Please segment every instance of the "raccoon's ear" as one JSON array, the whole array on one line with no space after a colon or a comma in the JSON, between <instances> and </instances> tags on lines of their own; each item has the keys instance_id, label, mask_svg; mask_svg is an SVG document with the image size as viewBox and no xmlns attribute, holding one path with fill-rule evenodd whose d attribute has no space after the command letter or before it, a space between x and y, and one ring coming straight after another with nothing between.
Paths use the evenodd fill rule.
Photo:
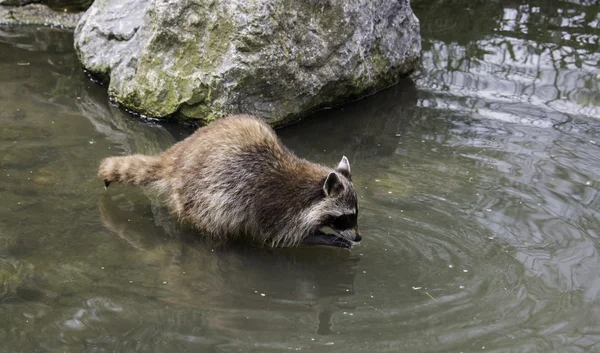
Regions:
<instances>
[{"instance_id":1,"label":"raccoon's ear","mask_svg":"<svg viewBox=\"0 0 600 353\"><path fill-rule=\"evenodd\" d=\"M334 196L343 190L343 185L340 179L340 178L336 172L330 172L325 181L323 187L326 196L329 197Z\"/></svg>"},{"instance_id":2,"label":"raccoon's ear","mask_svg":"<svg viewBox=\"0 0 600 353\"><path fill-rule=\"evenodd\" d=\"M343 156L337 167L334 170L343 175L349 179L351 179L351 170L349 161L346 156Z\"/></svg>"}]
</instances>

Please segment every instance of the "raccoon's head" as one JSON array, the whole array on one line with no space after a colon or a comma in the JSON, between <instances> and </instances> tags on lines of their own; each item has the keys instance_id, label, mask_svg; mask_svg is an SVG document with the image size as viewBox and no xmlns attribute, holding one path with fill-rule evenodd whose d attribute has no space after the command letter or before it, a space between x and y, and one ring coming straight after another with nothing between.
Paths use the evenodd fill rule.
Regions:
<instances>
[{"instance_id":1,"label":"raccoon's head","mask_svg":"<svg viewBox=\"0 0 600 353\"><path fill-rule=\"evenodd\" d=\"M328 174L323 184L323 191L325 196L319 203L319 218L321 227L329 227L336 231L342 238L352 241L359 242L362 238L359 232L357 223L358 211L357 195L352 182L350 164L347 158L344 156L336 168Z\"/></svg>"}]
</instances>

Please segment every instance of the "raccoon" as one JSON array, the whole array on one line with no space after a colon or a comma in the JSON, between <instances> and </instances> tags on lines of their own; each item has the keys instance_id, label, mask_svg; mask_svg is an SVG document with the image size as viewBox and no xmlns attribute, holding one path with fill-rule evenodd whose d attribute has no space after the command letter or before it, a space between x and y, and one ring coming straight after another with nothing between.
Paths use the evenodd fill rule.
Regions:
<instances>
[{"instance_id":1,"label":"raccoon","mask_svg":"<svg viewBox=\"0 0 600 353\"><path fill-rule=\"evenodd\" d=\"M260 118L247 115L235 115L220 119L202 128L161 154L156 156L136 155L106 158L100 164L99 175L107 187L114 182L151 187L167 197L169 208L180 220L190 224L201 233L216 240L244 238L273 247L308 245L328 245L349 248L361 240L357 222L358 211L357 196L352 181L350 164L345 155L334 169L299 158L283 145L272 128ZM323 231L324 226L333 229L335 234L329 234Z\"/></svg>"}]
</instances>

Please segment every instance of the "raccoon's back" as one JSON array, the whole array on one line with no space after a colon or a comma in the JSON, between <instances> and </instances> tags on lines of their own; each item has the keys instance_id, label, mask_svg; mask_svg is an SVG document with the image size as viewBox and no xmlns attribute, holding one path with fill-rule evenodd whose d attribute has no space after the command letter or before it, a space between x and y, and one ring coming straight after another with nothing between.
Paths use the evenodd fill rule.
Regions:
<instances>
[{"instance_id":1,"label":"raccoon's back","mask_svg":"<svg viewBox=\"0 0 600 353\"><path fill-rule=\"evenodd\" d=\"M296 157L283 146L272 129L260 119L247 116L231 116L217 121L199 130L187 139L179 143L166 153L164 158L172 162L169 184L171 191L171 206L181 217L190 221L197 227L208 232L222 236L236 232L248 234L261 227L258 213L265 205L265 201L272 200L273 184L280 183L293 167Z\"/></svg>"},{"instance_id":2,"label":"raccoon's back","mask_svg":"<svg viewBox=\"0 0 600 353\"><path fill-rule=\"evenodd\" d=\"M180 167L189 164L204 163L205 159L210 163L228 162L228 159L239 155L246 155L253 150L267 149L278 158L283 158L285 154L289 153L279 140L272 128L261 119L247 115L235 115L220 119L198 130L191 136L173 146L166 154L170 158L177 161L176 165Z\"/></svg>"}]
</instances>

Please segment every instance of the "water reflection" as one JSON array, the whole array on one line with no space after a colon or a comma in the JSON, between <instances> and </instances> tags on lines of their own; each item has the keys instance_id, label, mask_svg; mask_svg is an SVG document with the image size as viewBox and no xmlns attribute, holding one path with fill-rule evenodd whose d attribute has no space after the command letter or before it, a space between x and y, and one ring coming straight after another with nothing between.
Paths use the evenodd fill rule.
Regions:
<instances>
[{"instance_id":1,"label":"water reflection","mask_svg":"<svg viewBox=\"0 0 600 353\"><path fill-rule=\"evenodd\" d=\"M165 150L175 143L176 141L166 128L160 124L147 121L136 118L126 112L115 105L107 103L104 88L94 85L84 89L77 101L77 107L82 115L89 120L97 132L103 135L106 140L110 142L110 147L112 154L128 154L141 153L150 155L159 153Z\"/></svg>"},{"instance_id":2,"label":"water reflection","mask_svg":"<svg viewBox=\"0 0 600 353\"><path fill-rule=\"evenodd\" d=\"M456 1L442 2L432 9L424 1L415 3L415 10L425 25L423 29L429 38L424 45L424 66L427 71L421 82L428 90L451 92L451 95L439 95L427 102L427 106L436 106L451 110L466 109L476 117L499 119L508 122L526 121L535 124L550 125L577 117L595 117L599 115L598 104L599 100L598 59L597 54L600 48L598 33L598 4L567 2L537 4L529 2L506 3L490 2L480 2L470 3L463 15L481 18L466 22L460 17L438 16L441 12L456 8ZM492 13L491 17L478 15L485 12ZM542 111L532 112L532 106ZM440 21L435 18L443 18L450 22Z\"/></svg>"},{"instance_id":3,"label":"water reflection","mask_svg":"<svg viewBox=\"0 0 600 353\"><path fill-rule=\"evenodd\" d=\"M445 22L436 21L442 11L451 11L456 2L438 2L432 9L429 2L416 2L415 7L429 39L425 47L423 70L417 84L423 89L419 105L423 114L430 114L439 119L452 119L451 137L445 144L466 159L470 159L475 197L454 197L456 202L473 207L467 214L490 231L494 238L510 245L515 251L514 257L522 263L526 282L519 291L522 305L530 301L536 305L524 316L524 310L517 315L523 319L516 322L526 332L517 336L529 351L543 351L566 347L582 351L598 348L596 323L598 319L597 301L599 284L595 269L598 265L597 229L600 220L597 185L598 165L598 72L598 4L589 2L517 3L479 2L471 3L461 17L451 17ZM507 349L511 344L497 337L497 347ZM549 317L562 318L553 323ZM487 11L491 16L478 16Z\"/></svg>"},{"instance_id":4,"label":"water reflection","mask_svg":"<svg viewBox=\"0 0 600 353\"><path fill-rule=\"evenodd\" d=\"M277 131L288 146L301 155L307 155L329 165L334 165L344 153L352 160L359 160L371 158L383 158L391 156L397 147L399 137L402 132L419 123L416 119L415 114L417 99L417 91L414 83L409 77L402 80L396 85L368 98L369 105L356 102L334 110L328 110L320 112L298 124Z\"/></svg>"},{"instance_id":5,"label":"water reflection","mask_svg":"<svg viewBox=\"0 0 600 353\"><path fill-rule=\"evenodd\" d=\"M120 238L141 261L137 266L157 266L157 277L151 281L164 284L159 295L160 299L179 306L204 309L214 322L210 325L229 330L255 330L258 318L254 317L249 325L250 317L242 317L245 310L249 316L258 307L269 304L269 311L316 311L319 321L314 331L324 334L331 333L331 315L341 309L343 298L354 294L354 278L356 274L356 264L361 258L348 252L331 249L311 248L270 250L248 247L248 244L215 244L199 239L194 232L177 224L160 205L144 211L142 202L117 191L117 196L109 193L103 197L99 207L103 224ZM123 278L136 278L138 270L125 267L120 269L113 269ZM294 325L280 323L277 330L285 331Z\"/></svg>"}]
</instances>

